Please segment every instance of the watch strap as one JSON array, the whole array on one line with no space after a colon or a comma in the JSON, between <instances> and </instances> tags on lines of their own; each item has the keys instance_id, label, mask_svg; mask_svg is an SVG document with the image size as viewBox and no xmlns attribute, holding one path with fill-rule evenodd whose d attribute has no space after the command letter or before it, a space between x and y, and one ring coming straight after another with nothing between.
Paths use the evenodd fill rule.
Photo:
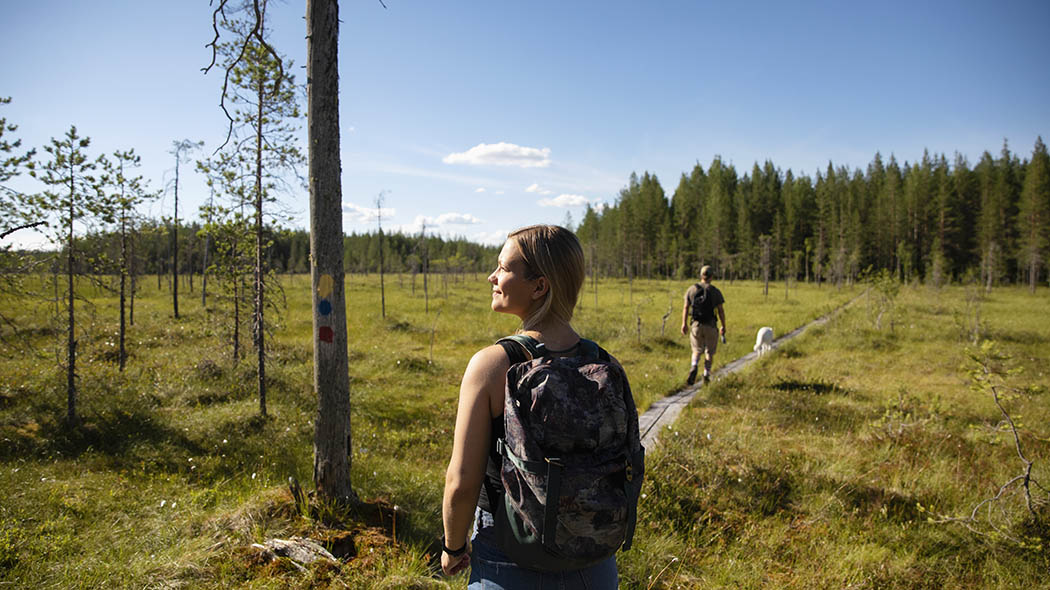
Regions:
<instances>
[{"instance_id":1,"label":"watch strap","mask_svg":"<svg viewBox=\"0 0 1050 590\"><path fill-rule=\"evenodd\" d=\"M467 543L464 543L463 546L455 550L451 549L445 545L445 541L446 540L442 539L442 551L448 554L453 557L456 557L464 554L467 550Z\"/></svg>"}]
</instances>

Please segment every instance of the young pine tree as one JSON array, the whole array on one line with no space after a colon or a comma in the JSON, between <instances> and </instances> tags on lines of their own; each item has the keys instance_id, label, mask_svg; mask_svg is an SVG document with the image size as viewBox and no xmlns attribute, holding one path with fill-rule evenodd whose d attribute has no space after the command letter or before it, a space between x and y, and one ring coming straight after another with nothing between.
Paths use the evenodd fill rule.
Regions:
<instances>
[{"instance_id":1,"label":"young pine tree","mask_svg":"<svg viewBox=\"0 0 1050 590\"><path fill-rule=\"evenodd\" d=\"M158 196L149 192L141 175L134 175L134 170L140 166L140 158L133 150L115 151L110 159L104 157L99 159L103 172L99 183L104 191L103 203L111 218L120 240L119 275L119 367L122 372L125 368L127 355L126 344L126 318L127 286L131 265L131 240L134 235L136 207Z\"/></svg>"},{"instance_id":2,"label":"young pine tree","mask_svg":"<svg viewBox=\"0 0 1050 590\"><path fill-rule=\"evenodd\" d=\"M273 211L277 192L288 185L286 177L295 176L306 160L297 146L300 114L294 77L289 73L293 64L277 54L267 40L266 0L256 0L226 14L222 7L217 14L218 24L235 40L215 45L216 54L221 57L227 76L223 89L223 105L228 99L233 108L229 141L219 149L232 157L226 161L237 162L238 175L242 164L247 164L246 178L250 183L250 199L254 212L253 320L252 325L253 342L257 357L257 373L260 414L266 416L265 346L267 294L269 266L265 252L270 245L267 222L277 218Z\"/></svg>"},{"instance_id":3,"label":"young pine tree","mask_svg":"<svg viewBox=\"0 0 1050 590\"><path fill-rule=\"evenodd\" d=\"M50 144L43 147L48 157L31 170L31 174L49 187L43 193L27 196L27 205L53 220L50 234L53 242L65 251L66 273L67 357L66 362L67 386L67 424L73 426L77 424L76 364L77 344L75 318L75 282L77 258L76 225L83 218L93 215L99 211L101 201L98 197L98 185L93 173L97 162L89 160L87 150L91 139L79 135L75 126L71 126L62 139L52 138Z\"/></svg>"},{"instance_id":4,"label":"young pine tree","mask_svg":"<svg viewBox=\"0 0 1050 590\"><path fill-rule=\"evenodd\" d=\"M4 135L17 131L17 125L8 124L6 118L0 118L0 240L20 230L36 227L44 224L35 211L22 205L22 194L6 184L12 179L20 175L32 160L36 150L21 151L21 139L11 140ZM28 274L33 263L33 258L12 250L10 246L0 247L0 295L7 297L15 296L25 292L22 280ZM0 313L0 322L8 326L14 326L13 320ZM0 105L9 104L11 99L0 97Z\"/></svg>"},{"instance_id":5,"label":"young pine tree","mask_svg":"<svg viewBox=\"0 0 1050 590\"><path fill-rule=\"evenodd\" d=\"M184 139L173 141L170 153L175 156L175 175L173 183L174 198L171 237L172 294L173 314L175 319L179 318L178 296L179 264L178 248L179 244L178 233L179 228L178 205L180 181L180 164L185 161L190 151L202 147L204 142L194 142Z\"/></svg>"}]
</instances>

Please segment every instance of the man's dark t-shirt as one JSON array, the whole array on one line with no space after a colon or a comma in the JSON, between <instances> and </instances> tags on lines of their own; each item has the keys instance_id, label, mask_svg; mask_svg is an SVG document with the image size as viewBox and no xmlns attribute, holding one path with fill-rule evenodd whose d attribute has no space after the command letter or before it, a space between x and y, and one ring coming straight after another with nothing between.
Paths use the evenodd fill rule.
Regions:
<instances>
[{"instance_id":1,"label":"man's dark t-shirt","mask_svg":"<svg viewBox=\"0 0 1050 590\"><path fill-rule=\"evenodd\" d=\"M718 306L724 304L724 298L720 291L715 286L708 284L706 288L707 292L707 297L710 301L705 301L703 305L712 311L709 316L703 318L701 323L711 326L717 326L717 322L715 312ZM694 305L694 301L698 290L705 288L699 284L693 284L687 291L685 295L685 303L691 307ZM691 309L690 313L691 317L695 318L695 312Z\"/></svg>"}]
</instances>

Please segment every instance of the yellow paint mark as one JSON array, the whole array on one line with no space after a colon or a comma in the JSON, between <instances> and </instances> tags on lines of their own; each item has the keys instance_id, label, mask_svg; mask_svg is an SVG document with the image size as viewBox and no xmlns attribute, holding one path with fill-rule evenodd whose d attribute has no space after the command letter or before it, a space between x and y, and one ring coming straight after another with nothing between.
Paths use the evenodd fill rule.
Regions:
<instances>
[{"instance_id":1,"label":"yellow paint mark","mask_svg":"<svg viewBox=\"0 0 1050 590\"><path fill-rule=\"evenodd\" d=\"M332 276L324 273L320 278L317 289L318 293L321 298L327 298L332 294L334 283Z\"/></svg>"}]
</instances>

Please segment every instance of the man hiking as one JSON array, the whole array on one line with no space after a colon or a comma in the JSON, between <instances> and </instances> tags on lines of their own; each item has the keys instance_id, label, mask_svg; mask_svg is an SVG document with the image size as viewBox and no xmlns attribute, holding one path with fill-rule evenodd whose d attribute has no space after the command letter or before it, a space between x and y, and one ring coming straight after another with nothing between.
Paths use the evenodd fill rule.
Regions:
<instances>
[{"instance_id":1,"label":"man hiking","mask_svg":"<svg viewBox=\"0 0 1050 590\"><path fill-rule=\"evenodd\" d=\"M719 335L724 339L726 327L723 305L724 298L720 291L710 283L711 267L706 264L700 271L700 282L691 286L685 294L681 329L682 334L686 335L688 326L692 351L691 366L687 379L687 385L695 383L700 354L704 353L704 365L703 380L705 384L709 382L713 356L716 352ZM721 325L720 331L715 320L717 311L717 320Z\"/></svg>"}]
</instances>

